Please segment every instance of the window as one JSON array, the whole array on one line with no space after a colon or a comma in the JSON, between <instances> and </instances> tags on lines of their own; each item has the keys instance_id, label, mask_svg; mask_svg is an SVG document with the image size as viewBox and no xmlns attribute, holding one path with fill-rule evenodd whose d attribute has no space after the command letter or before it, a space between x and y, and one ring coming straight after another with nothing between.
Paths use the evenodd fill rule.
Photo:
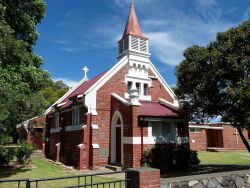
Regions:
<instances>
[{"instance_id":1,"label":"window","mask_svg":"<svg viewBox=\"0 0 250 188\"><path fill-rule=\"evenodd\" d=\"M127 84L127 91L129 92L132 87L132 82L130 80Z\"/></svg>"},{"instance_id":2,"label":"window","mask_svg":"<svg viewBox=\"0 0 250 188\"><path fill-rule=\"evenodd\" d=\"M56 113L55 116L55 128L58 128L59 126L60 118L59 120L60 116L59 118L59 113Z\"/></svg>"},{"instance_id":3,"label":"window","mask_svg":"<svg viewBox=\"0 0 250 188\"><path fill-rule=\"evenodd\" d=\"M144 97L145 96L149 95L148 94L148 84L144 84L143 87L144 85L143 90Z\"/></svg>"},{"instance_id":4,"label":"window","mask_svg":"<svg viewBox=\"0 0 250 188\"><path fill-rule=\"evenodd\" d=\"M79 115L80 109L78 108L73 108L72 113L72 125L74 126L79 125Z\"/></svg>"},{"instance_id":5,"label":"window","mask_svg":"<svg viewBox=\"0 0 250 188\"><path fill-rule=\"evenodd\" d=\"M151 123L152 127L152 136L155 137L156 141L173 142L177 141L176 140L176 133L177 135L176 129L176 125L168 122L153 122Z\"/></svg>"},{"instance_id":6,"label":"window","mask_svg":"<svg viewBox=\"0 0 250 188\"><path fill-rule=\"evenodd\" d=\"M140 83L136 83L136 88L138 91L139 95L141 95L141 90L140 92L141 88L141 84Z\"/></svg>"},{"instance_id":7,"label":"window","mask_svg":"<svg viewBox=\"0 0 250 188\"><path fill-rule=\"evenodd\" d=\"M201 128L191 128L189 129L191 133L201 133Z\"/></svg>"}]
</instances>

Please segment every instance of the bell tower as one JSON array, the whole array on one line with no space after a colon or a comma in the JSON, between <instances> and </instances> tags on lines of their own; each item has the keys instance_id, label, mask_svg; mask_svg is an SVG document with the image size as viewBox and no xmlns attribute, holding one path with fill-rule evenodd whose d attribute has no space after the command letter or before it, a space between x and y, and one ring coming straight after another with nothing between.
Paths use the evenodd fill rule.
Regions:
<instances>
[{"instance_id":1,"label":"bell tower","mask_svg":"<svg viewBox=\"0 0 250 188\"><path fill-rule=\"evenodd\" d=\"M135 9L133 4L131 4L129 13L125 28L124 30L122 39L118 43L119 47L118 54L118 60L119 60L126 56L128 60L129 68L128 72L125 77L125 82L127 85L127 91L125 94L125 98L130 98L132 101L131 93L139 99L137 100L146 100L150 101L151 97L148 92L148 88L151 87L152 81L149 77L148 72L150 60L149 59L150 56L148 44L148 39L142 34L138 20L136 14ZM134 94L137 92L137 94L135 95Z\"/></svg>"},{"instance_id":2,"label":"bell tower","mask_svg":"<svg viewBox=\"0 0 250 188\"><path fill-rule=\"evenodd\" d=\"M143 56L149 56L148 43L148 38L147 38L142 34L138 20L136 14L135 9L133 4L131 4L129 14L126 25L124 30L122 39L119 41L118 42L119 47L118 54L118 59L119 59L125 55L130 52L133 52L139 54Z\"/></svg>"}]
</instances>

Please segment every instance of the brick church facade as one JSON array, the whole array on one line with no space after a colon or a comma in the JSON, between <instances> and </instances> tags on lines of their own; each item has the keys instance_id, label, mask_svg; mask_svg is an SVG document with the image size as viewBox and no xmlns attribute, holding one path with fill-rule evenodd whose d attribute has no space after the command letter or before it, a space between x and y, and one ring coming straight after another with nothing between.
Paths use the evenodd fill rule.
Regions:
<instances>
[{"instance_id":1,"label":"brick church facade","mask_svg":"<svg viewBox=\"0 0 250 188\"><path fill-rule=\"evenodd\" d=\"M188 144L188 124L182 115L179 110L179 105L176 96L157 70L150 60L150 55L148 45L148 39L141 32L140 28L133 5L131 5L130 11L122 39L118 43L118 61L112 68L104 72L89 80L86 75L77 85L69 91L47 110L46 116L45 151L46 157L80 169L89 168L97 168L101 165L112 164L122 166L123 168L136 167L140 166L143 153L146 149L152 148L159 144L175 145Z\"/></svg>"}]
</instances>

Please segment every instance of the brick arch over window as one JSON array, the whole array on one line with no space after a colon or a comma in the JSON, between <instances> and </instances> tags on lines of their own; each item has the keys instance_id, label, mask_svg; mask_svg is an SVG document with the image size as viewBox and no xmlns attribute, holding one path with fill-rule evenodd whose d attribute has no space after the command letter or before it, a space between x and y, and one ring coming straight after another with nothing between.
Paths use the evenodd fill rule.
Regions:
<instances>
[{"instance_id":1,"label":"brick arch over window","mask_svg":"<svg viewBox=\"0 0 250 188\"><path fill-rule=\"evenodd\" d=\"M118 110L116 110L113 115L111 123L111 163L116 163L116 129L117 127L121 127L121 163L123 166L123 124L124 126L123 122L123 118L121 114Z\"/></svg>"}]
</instances>

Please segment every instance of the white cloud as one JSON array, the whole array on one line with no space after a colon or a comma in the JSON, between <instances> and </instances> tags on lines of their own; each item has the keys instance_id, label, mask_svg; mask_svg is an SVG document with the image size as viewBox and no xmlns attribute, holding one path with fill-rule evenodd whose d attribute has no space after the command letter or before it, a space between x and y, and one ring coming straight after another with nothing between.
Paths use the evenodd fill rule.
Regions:
<instances>
[{"instance_id":1,"label":"white cloud","mask_svg":"<svg viewBox=\"0 0 250 188\"><path fill-rule=\"evenodd\" d=\"M73 87L78 84L78 81L73 80L66 78L59 77L57 78L53 78L53 81L60 81L61 80L62 81L67 85L71 87Z\"/></svg>"},{"instance_id":2,"label":"white cloud","mask_svg":"<svg viewBox=\"0 0 250 188\"><path fill-rule=\"evenodd\" d=\"M143 22L142 28L150 32L145 33L145 36L149 38L150 50L154 56L164 63L173 66L178 64L183 58L183 51L188 47L195 45L207 45L210 41L215 40L216 33L220 31L224 31L235 24L224 21L218 20L214 20L206 22L198 18L191 17L184 15L180 17L176 17L175 21L171 23L165 22L162 20L156 20L156 24L147 24L154 21L152 20ZM160 29L160 32L156 31Z\"/></svg>"},{"instance_id":3,"label":"white cloud","mask_svg":"<svg viewBox=\"0 0 250 188\"><path fill-rule=\"evenodd\" d=\"M183 42L185 41L181 41L176 38L171 33L165 32L154 32L145 34L145 35L150 38L150 45L152 52L161 62L171 65L176 65L176 63L180 62L182 56L182 52L184 49L188 45Z\"/></svg>"}]
</instances>

